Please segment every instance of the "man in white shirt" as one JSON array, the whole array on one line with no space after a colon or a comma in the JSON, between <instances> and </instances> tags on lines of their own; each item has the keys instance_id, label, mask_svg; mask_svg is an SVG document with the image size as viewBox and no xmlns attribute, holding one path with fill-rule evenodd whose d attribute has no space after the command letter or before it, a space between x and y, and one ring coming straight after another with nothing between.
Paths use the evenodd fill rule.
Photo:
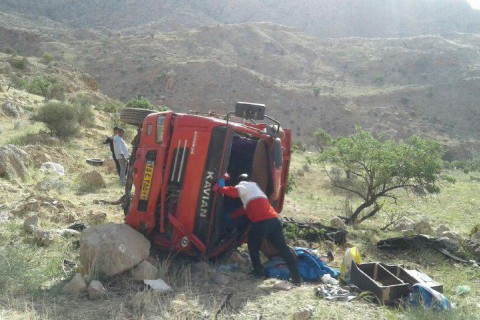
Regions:
<instances>
[{"instance_id":1,"label":"man in white shirt","mask_svg":"<svg viewBox=\"0 0 480 320\"><path fill-rule=\"evenodd\" d=\"M126 170L127 170L129 154L127 146L123 139L124 133L124 129L120 128L115 136L114 135L113 142L115 156L119 163L120 167L119 178L120 176L120 182L123 187L126 183Z\"/></svg>"}]
</instances>

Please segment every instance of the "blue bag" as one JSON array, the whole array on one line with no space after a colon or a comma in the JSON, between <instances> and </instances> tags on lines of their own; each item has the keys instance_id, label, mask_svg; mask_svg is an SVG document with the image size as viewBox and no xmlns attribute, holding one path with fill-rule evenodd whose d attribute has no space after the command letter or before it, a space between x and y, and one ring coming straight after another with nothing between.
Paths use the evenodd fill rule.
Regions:
<instances>
[{"instance_id":1,"label":"blue bag","mask_svg":"<svg viewBox=\"0 0 480 320\"><path fill-rule=\"evenodd\" d=\"M318 281L323 275L328 274L334 278L338 278L340 273L337 269L331 268L308 248L295 247L294 250L297 257L297 264L300 274L304 281ZM265 273L267 277L271 277L286 280L290 277L290 273L283 259L275 257L265 265Z\"/></svg>"},{"instance_id":2,"label":"blue bag","mask_svg":"<svg viewBox=\"0 0 480 320\"><path fill-rule=\"evenodd\" d=\"M431 308L436 311L447 310L451 310L451 305L448 299L441 293L423 284L418 283L412 286L410 293L407 299L407 303L414 306L422 306L426 307Z\"/></svg>"}]
</instances>

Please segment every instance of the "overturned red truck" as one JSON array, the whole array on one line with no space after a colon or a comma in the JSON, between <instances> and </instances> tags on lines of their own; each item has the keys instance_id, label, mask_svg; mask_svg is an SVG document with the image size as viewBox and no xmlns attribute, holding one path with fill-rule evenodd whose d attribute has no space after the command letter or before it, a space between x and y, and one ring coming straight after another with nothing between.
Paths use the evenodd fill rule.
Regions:
<instances>
[{"instance_id":1,"label":"overturned red truck","mask_svg":"<svg viewBox=\"0 0 480 320\"><path fill-rule=\"evenodd\" d=\"M282 209L287 183L291 151L291 130L282 129L279 122L265 115L265 105L252 103L238 102L234 112L230 112L223 118L207 115L185 114L170 111L158 112L142 109L124 109L121 113L121 120L128 124L138 125L138 133L133 142L133 148L124 199L125 222L148 237L161 249L179 251L188 255L208 258L217 256L241 244L245 239L248 232L248 222L240 223L231 219L230 214L241 206L239 199L230 199L212 191L212 187L218 178L227 172L232 176L230 183L234 185L239 174L246 173L259 185L269 198L271 204L279 213Z\"/></svg>"}]
</instances>

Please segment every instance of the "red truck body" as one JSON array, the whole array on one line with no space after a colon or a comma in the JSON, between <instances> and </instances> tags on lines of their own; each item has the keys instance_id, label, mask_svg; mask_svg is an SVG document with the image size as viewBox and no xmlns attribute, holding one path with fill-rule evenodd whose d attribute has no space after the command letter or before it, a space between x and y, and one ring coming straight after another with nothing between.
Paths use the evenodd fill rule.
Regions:
<instances>
[{"instance_id":1,"label":"red truck body","mask_svg":"<svg viewBox=\"0 0 480 320\"><path fill-rule=\"evenodd\" d=\"M277 134L271 135L273 126L242 119L236 122L209 116L177 113L169 111L148 114L145 118L141 127L140 137L130 172L133 186L125 220L127 224L141 232L162 249L179 251L190 256L215 257L241 244L248 231L248 223L238 227L228 215L241 204L213 192L212 187L221 176L227 172L232 176L230 184L236 184L235 178L242 173L248 173L259 185L269 197L271 204L279 213L282 209L287 182L291 150L291 132L277 127Z\"/></svg>"}]
</instances>

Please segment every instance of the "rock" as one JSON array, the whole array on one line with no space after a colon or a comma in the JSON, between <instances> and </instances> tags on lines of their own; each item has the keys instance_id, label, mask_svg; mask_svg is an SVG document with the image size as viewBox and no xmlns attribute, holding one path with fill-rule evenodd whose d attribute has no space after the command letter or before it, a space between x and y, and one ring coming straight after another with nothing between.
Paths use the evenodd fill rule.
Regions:
<instances>
[{"instance_id":1,"label":"rock","mask_svg":"<svg viewBox=\"0 0 480 320\"><path fill-rule=\"evenodd\" d=\"M100 224L105 222L107 216L105 212L97 213L90 212L87 216L87 219L93 224Z\"/></svg>"},{"instance_id":2,"label":"rock","mask_svg":"<svg viewBox=\"0 0 480 320\"><path fill-rule=\"evenodd\" d=\"M229 284L230 281L230 277L226 274L222 272L216 272L213 278L214 283L221 286L225 286Z\"/></svg>"},{"instance_id":3,"label":"rock","mask_svg":"<svg viewBox=\"0 0 480 320\"><path fill-rule=\"evenodd\" d=\"M77 296L85 291L86 291L87 287L85 282L82 277L79 273L76 273L74 277L64 286L63 291L68 294L70 295Z\"/></svg>"},{"instance_id":4,"label":"rock","mask_svg":"<svg viewBox=\"0 0 480 320\"><path fill-rule=\"evenodd\" d=\"M101 282L97 280L92 280L89 285L87 289L87 291L89 298L93 300L105 297L107 293L107 290L106 290Z\"/></svg>"},{"instance_id":5,"label":"rock","mask_svg":"<svg viewBox=\"0 0 480 320\"><path fill-rule=\"evenodd\" d=\"M47 246L51 244L54 240L54 235L49 231L36 229L34 232L34 239L37 244L38 245L43 246Z\"/></svg>"},{"instance_id":6,"label":"rock","mask_svg":"<svg viewBox=\"0 0 480 320\"><path fill-rule=\"evenodd\" d=\"M93 171L87 172L85 173L80 176L80 182L82 186L93 189L104 188L106 188L106 184L104 179L102 175L97 171L95 170L91 170Z\"/></svg>"},{"instance_id":7,"label":"rock","mask_svg":"<svg viewBox=\"0 0 480 320\"><path fill-rule=\"evenodd\" d=\"M2 108L4 112L7 116L17 118L26 112L21 107L13 103L13 101L6 101L3 106Z\"/></svg>"},{"instance_id":8,"label":"rock","mask_svg":"<svg viewBox=\"0 0 480 320\"><path fill-rule=\"evenodd\" d=\"M313 312L313 308L305 308L297 312L293 315L293 319L296 320L305 320L309 319L312 316Z\"/></svg>"},{"instance_id":9,"label":"rock","mask_svg":"<svg viewBox=\"0 0 480 320\"><path fill-rule=\"evenodd\" d=\"M121 273L130 269L149 257L150 243L142 234L125 224L119 224L109 223L85 229L82 233L80 241L80 260L83 266L87 269L89 274L111 276Z\"/></svg>"},{"instance_id":10,"label":"rock","mask_svg":"<svg viewBox=\"0 0 480 320\"><path fill-rule=\"evenodd\" d=\"M413 230L415 226L415 222L411 219L407 217L401 217L395 224L394 229L398 231L409 230Z\"/></svg>"},{"instance_id":11,"label":"rock","mask_svg":"<svg viewBox=\"0 0 480 320\"><path fill-rule=\"evenodd\" d=\"M451 252L455 252L459 250L460 246L459 247L459 242L450 238L446 237L442 237L437 240L444 245L447 250Z\"/></svg>"},{"instance_id":12,"label":"rock","mask_svg":"<svg viewBox=\"0 0 480 320\"><path fill-rule=\"evenodd\" d=\"M480 241L480 231L478 232L476 232L476 233L472 235L472 238Z\"/></svg>"},{"instance_id":13,"label":"rock","mask_svg":"<svg viewBox=\"0 0 480 320\"><path fill-rule=\"evenodd\" d=\"M68 187L67 186L67 182L66 184L60 177L45 177L43 180L38 182L35 186L35 190L44 192L52 190L63 190Z\"/></svg>"},{"instance_id":14,"label":"rock","mask_svg":"<svg viewBox=\"0 0 480 320\"><path fill-rule=\"evenodd\" d=\"M27 174L28 156L26 152L14 145L9 144L4 146L0 147L0 177L5 177L14 180L24 180Z\"/></svg>"},{"instance_id":15,"label":"rock","mask_svg":"<svg viewBox=\"0 0 480 320\"><path fill-rule=\"evenodd\" d=\"M331 226L340 229L346 229L346 226L343 220L337 216L331 219L330 224Z\"/></svg>"},{"instance_id":16,"label":"rock","mask_svg":"<svg viewBox=\"0 0 480 320\"><path fill-rule=\"evenodd\" d=\"M39 225L39 218L36 214L25 219L23 225L25 231L32 234L36 231Z\"/></svg>"},{"instance_id":17,"label":"rock","mask_svg":"<svg viewBox=\"0 0 480 320\"><path fill-rule=\"evenodd\" d=\"M436 230L436 235L439 237L441 237L443 233L443 232L448 231L450 231L450 229L444 225L440 225Z\"/></svg>"},{"instance_id":18,"label":"rock","mask_svg":"<svg viewBox=\"0 0 480 320\"><path fill-rule=\"evenodd\" d=\"M130 271L130 277L134 280L153 280L157 278L158 274L158 269L148 261L142 261L141 263L131 270Z\"/></svg>"},{"instance_id":19,"label":"rock","mask_svg":"<svg viewBox=\"0 0 480 320\"><path fill-rule=\"evenodd\" d=\"M423 220L415 224L414 231L419 234L431 234L433 231L431 226L429 222L425 220Z\"/></svg>"},{"instance_id":20,"label":"rock","mask_svg":"<svg viewBox=\"0 0 480 320\"><path fill-rule=\"evenodd\" d=\"M63 176L65 173L64 167L61 164L52 162L45 162L41 164L40 170L44 171L44 172L57 174Z\"/></svg>"},{"instance_id":21,"label":"rock","mask_svg":"<svg viewBox=\"0 0 480 320\"><path fill-rule=\"evenodd\" d=\"M162 294L169 293L173 291L172 288L161 279L156 279L154 280L144 280L144 282L151 290Z\"/></svg>"},{"instance_id":22,"label":"rock","mask_svg":"<svg viewBox=\"0 0 480 320\"><path fill-rule=\"evenodd\" d=\"M91 283L92 279L93 278L89 275L87 274L83 276L83 278L85 282L87 285L87 286Z\"/></svg>"},{"instance_id":23,"label":"rock","mask_svg":"<svg viewBox=\"0 0 480 320\"><path fill-rule=\"evenodd\" d=\"M304 170L300 169L297 169L296 174L296 175L301 177L305 176L305 174Z\"/></svg>"},{"instance_id":24,"label":"rock","mask_svg":"<svg viewBox=\"0 0 480 320\"><path fill-rule=\"evenodd\" d=\"M444 231L441 235L441 237L446 237L457 242L461 242L463 239L461 235L459 233L451 231Z\"/></svg>"}]
</instances>

